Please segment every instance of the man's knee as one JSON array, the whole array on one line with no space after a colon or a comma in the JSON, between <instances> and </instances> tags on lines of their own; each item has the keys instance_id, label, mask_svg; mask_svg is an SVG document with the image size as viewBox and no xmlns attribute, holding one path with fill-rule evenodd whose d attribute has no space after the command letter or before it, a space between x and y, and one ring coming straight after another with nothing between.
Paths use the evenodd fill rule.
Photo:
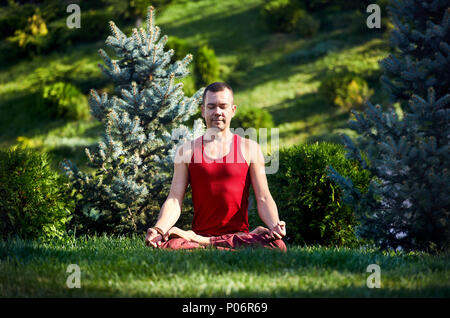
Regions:
<instances>
[{"instance_id":1,"label":"man's knee","mask_svg":"<svg viewBox=\"0 0 450 318\"><path fill-rule=\"evenodd\" d=\"M186 249L205 248L199 244L198 243L189 241L183 238L171 238L160 246L161 249Z\"/></svg>"},{"instance_id":2,"label":"man's knee","mask_svg":"<svg viewBox=\"0 0 450 318\"><path fill-rule=\"evenodd\" d=\"M287 248L286 245L282 239L277 239L279 240L272 241L270 244L271 248L280 250L286 252L287 252Z\"/></svg>"}]
</instances>

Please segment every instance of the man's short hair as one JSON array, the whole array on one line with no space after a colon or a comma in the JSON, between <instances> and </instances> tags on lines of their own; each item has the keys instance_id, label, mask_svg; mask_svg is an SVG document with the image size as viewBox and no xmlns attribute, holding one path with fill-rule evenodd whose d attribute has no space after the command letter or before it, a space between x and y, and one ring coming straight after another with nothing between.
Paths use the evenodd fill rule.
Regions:
<instances>
[{"instance_id":1,"label":"man's short hair","mask_svg":"<svg viewBox=\"0 0 450 318\"><path fill-rule=\"evenodd\" d=\"M215 82L211 84L210 84L205 88L202 99L202 105L204 105L205 101L206 94L208 91L215 92L224 91L222 90L228 89L230 90L232 98L232 104L234 104L234 94L232 88L227 83L221 82Z\"/></svg>"}]
</instances>

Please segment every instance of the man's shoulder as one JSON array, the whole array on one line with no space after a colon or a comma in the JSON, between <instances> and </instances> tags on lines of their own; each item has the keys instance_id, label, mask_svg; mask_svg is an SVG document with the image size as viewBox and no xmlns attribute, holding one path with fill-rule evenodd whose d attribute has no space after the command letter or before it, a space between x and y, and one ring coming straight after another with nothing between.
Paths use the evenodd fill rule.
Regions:
<instances>
[{"instance_id":1,"label":"man's shoulder","mask_svg":"<svg viewBox=\"0 0 450 318\"><path fill-rule=\"evenodd\" d=\"M253 163L258 156L258 151L259 153L261 148L257 141L250 139L251 138L240 137L241 139L241 148L244 154L244 156L250 164Z\"/></svg>"},{"instance_id":2,"label":"man's shoulder","mask_svg":"<svg viewBox=\"0 0 450 318\"><path fill-rule=\"evenodd\" d=\"M187 163L191 162L191 158L193 153L194 145L194 141L201 137L199 137L192 140L188 140L184 142L178 147L176 156L178 160L182 160L182 162Z\"/></svg>"},{"instance_id":3,"label":"man's shoulder","mask_svg":"<svg viewBox=\"0 0 450 318\"><path fill-rule=\"evenodd\" d=\"M241 142L247 145L258 146L260 145L255 141L249 138L241 137L240 135L241 141Z\"/></svg>"}]
</instances>

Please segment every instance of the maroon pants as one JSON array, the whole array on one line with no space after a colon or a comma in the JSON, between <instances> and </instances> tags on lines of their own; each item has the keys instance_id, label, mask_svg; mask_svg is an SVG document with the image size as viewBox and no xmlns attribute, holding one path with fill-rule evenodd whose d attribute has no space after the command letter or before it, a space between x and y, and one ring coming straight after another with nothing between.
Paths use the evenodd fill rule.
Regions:
<instances>
[{"instance_id":1,"label":"maroon pants","mask_svg":"<svg viewBox=\"0 0 450 318\"><path fill-rule=\"evenodd\" d=\"M226 234L219 236L211 237L211 242L212 246L218 249L235 251L237 248L256 247L262 247L272 249L278 249L286 252L287 250L285 243L280 239L276 240L270 239L268 234L258 234L248 233L246 234ZM188 241L182 238L173 238L160 245L160 248L175 249L185 249L206 248L203 246L198 243Z\"/></svg>"}]
</instances>

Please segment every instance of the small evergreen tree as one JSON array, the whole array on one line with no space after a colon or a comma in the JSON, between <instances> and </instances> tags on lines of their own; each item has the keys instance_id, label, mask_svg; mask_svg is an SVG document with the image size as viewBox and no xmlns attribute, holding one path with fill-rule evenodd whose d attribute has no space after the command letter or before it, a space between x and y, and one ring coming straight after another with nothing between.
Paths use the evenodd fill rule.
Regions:
<instances>
[{"instance_id":1,"label":"small evergreen tree","mask_svg":"<svg viewBox=\"0 0 450 318\"><path fill-rule=\"evenodd\" d=\"M220 69L219 63L215 54L214 50L205 45L203 45L198 49L197 54L197 58L195 62L195 67L194 69L196 77L196 82L197 86L207 85L218 80Z\"/></svg>"},{"instance_id":2,"label":"small evergreen tree","mask_svg":"<svg viewBox=\"0 0 450 318\"><path fill-rule=\"evenodd\" d=\"M202 88L190 98L185 97L182 90L182 83L176 83L176 79L183 78L188 74L187 65L192 59L192 55L188 55L181 61L170 63L174 50L164 51L164 46L168 39L167 35L160 38L160 28L154 25L154 7L149 7L146 30L133 29L133 34L128 38L111 20L110 25L113 35L107 38L106 44L113 48L119 60L111 60L104 50L100 49L99 53L107 65L99 65L103 72L115 83L117 95L110 98L106 92L99 96L96 90L91 89L89 102L92 115L104 124L106 130L96 149L85 149L91 167L97 170L92 176L82 172L68 160L64 160L61 165L72 183L77 206L73 223L77 225L77 232L95 232L124 233L144 229L152 220L168 193L174 157L177 147L176 141L184 141L192 139L201 134L204 127L201 120L194 123L193 132L181 124L194 114L201 98Z\"/></svg>"},{"instance_id":3,"label":"small evergreen tree","mask_svg":"<svg viewBox=\"0 0 450 318\"><path fill-rule=\"evenodd\" d=\"M67 221L71 216L74 206L73 202L70 197L70 189L64 181L64 177L50 168L50 159L47 153L34 150L30 148L15 147L5 150L0 150L0 240L17 235L23 239L49 239L53 237L62 237L65 233Z\"/></svg>"},{"instance_id":4,"label":"small evergreen tree","mask_svg":"<svg viewBox=\"0 0 450 318\"><path fill-rule=\"evenodd\" d=\"M380 63L386 73L380 77L383 85L391 95L392 101L401 101L403 107L408 108L408 101L413 94L425 97L430 86L434 88L436 96L443 96L448 93L450 82L448 72L450 68L449 61L450 44L449 23L449 4L447 0L429 0L425 1L412 0L392 1L395 6L388 6L392 23L396 26L391 33L391 44L396 50Z\"/></svg>"},{"instance_id":5,"label":"small evergreen tree","mask_svg":"<svg viewBox=\"0 0 450 318\"><path fill-rule=\"evenodd\" d=\"M341 185L344 191L344 202L352 206L359 218L360 224L358 233L363 237L372 239L383 248L396 248L428 250L442 250L450 245L450 225L449 138L450 96L448 92L448 73L450 59L449 32L450 9L446 0L423 1L406 0L393 2L394 6L388 7L395 27L392 33L392 43L399 51L381 62L385 70L382 81L392 94L392 98L401 101L408 100L408 105L403 104L403 116L401 120L392 108L387 112L383 112L380 105L373 106L369 101L363 115L351 110L357 121L350 121L349 126L360 134L356 146L349 137L344 135L344 142L348 151L347 157L358 159L364 167L370 171L373 178L367 193L362 193L357 190L350 179L343 178L331 166L329 176Z\"/></svg>"}]
</instances>

